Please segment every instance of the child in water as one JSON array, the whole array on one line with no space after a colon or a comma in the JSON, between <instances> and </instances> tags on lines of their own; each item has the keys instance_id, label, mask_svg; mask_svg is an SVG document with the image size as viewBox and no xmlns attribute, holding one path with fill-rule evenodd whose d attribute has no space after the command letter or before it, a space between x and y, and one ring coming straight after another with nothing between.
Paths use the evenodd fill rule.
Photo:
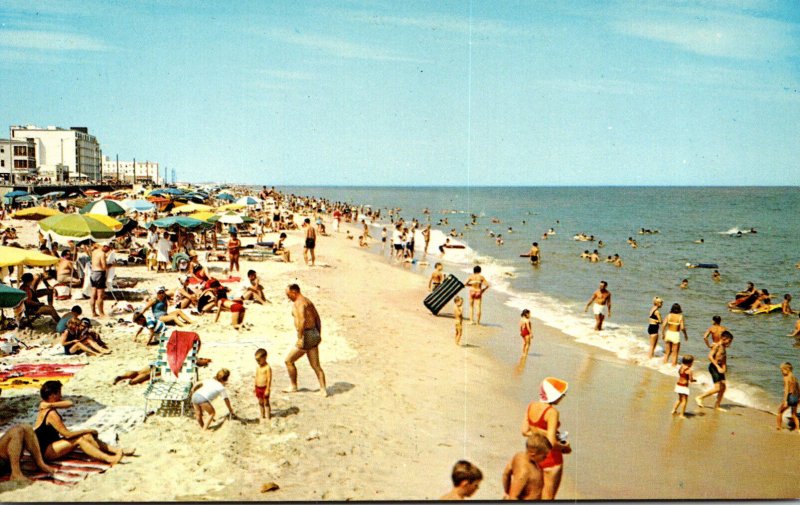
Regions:
<instances>
[{"instance_id":1,"label":"child in water","mask_svg":"<svg viewBox=\"0 0 800 505\"><path fill-rule=\"evenodd\" d=\"M681 409L680 416L682 418L686 418L685 414L688 397L690 393L689 386L690 382L695 382L691 369L694 359L693 355L684 355L678 372L679 378L674 390L678 395L678 399L673 407L672 412L673 415L677 413L679 408Z\"/></svg>"},{"instance_id":2,"label":"child in water","mask_svg":"<svg viewBox=\"0 0 800 505\"><path fill-rule=\"evenodd\" d=\"M796 378L793 373L793 368L790 362L785 362L779 367L783 376L784 387L783 396L783 400L778 410L777 417L777 430L781 430L783 414L787 409L791 409L790 413L796 430L800 433L800 422L797 415L798 402L800 401L800 387Z\"/></svg>"},{"instance_id":3,"label":"child in water","mask_svg":"<svg viewBox=\"0 0 800 505\"><path fill-rule=\"evenodd\" d=\"M463 311L462 307L463 303L463 299L459 296L454 297L454 303L455 307L454 309L455 331L455 342L457 346L460 346L460 342L462 337L463 325Z\"/></svg>"},{"instance_id":4,"label":"child in water","mask_svg":"<svg viewBox=\"0 0 800 505\"><path fill-rule=\"evenodd\" d=\"M530 347L533 336L532 332L532 328L530 318L530 310L524 309L521 314L521 318L519 322L520 335L523 340L522 356L526 356Z\"/></svg>"}]
</instances>

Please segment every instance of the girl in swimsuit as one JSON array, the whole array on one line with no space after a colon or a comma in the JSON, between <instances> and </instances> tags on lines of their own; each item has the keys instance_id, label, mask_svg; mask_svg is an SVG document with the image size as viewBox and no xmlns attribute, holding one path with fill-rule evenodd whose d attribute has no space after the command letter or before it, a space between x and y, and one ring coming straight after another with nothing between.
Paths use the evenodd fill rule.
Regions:
<instances>
[{"instance_id":1,"label":"girl in swimsuit","mask_svg":"<svg viewBox=\"0 0 800 505\"><path fill-rule=\"evenodd\" d=\"M650 338L650 347L648 355L648 359L654 358L653 357L658 340L660 327L662 323L662 319L659 310L663 304L663 300L659 297L656 296L653 300L653 306L650 311L647 331Z\"/></svg>"},{"instance_id":2,"label":"girl in swimsuit","mask_svg":"<svg viewBox=\"0 0 800 505\"><path fill-rule=\"evenodd\" d=\"M68 454L78 447L86 454L93 458L113 465L119 462L124 455L133 455L134 451L112 447L99 440L96 430L86 429L74 431L67 429L56 409L72 406L72 401L62 401L60 381L46 381L39 392L43 400L40 404L40 408L34 426L34 431L45 459L52 460L60 458Z\"/></svg>"},{"instance_id":3,"label":"girl in swimsuit","mask_svg":"<svg viewBox=\"0 0 800 505\"><path fill-rule=\"evenodd\" d=\"M680 416L682 418L686 418L685 414L688 397L690 393L689 385L691 382L695 382L691 369L694 359L693 355L685 355L682 359L682 364L678 371L679 379L674 390L678 395L678 399L673 407L672 412L673 415L677 413L679 408L681 409Z\"/></svg>"},{"instance_id":4,"label":"girl in swimsuit","mask_svg":"<svg viewBox=\"0 0 800 505\"><path fill-rule=\"evenodd\" d=\"M522 357L527 356L531 343L533 335L532 332L532 328L530 318L530 312L528 309L524 309L521 314L521 318L519 323L520 331L520 335L523 340Z\"/></svg>"},{"instance_id":5,"label":"girl in swimsuit","mask_svg":"<svg viewBox=\"0 0 800 505\"><path fill-rule=\"evenodd\" d=\"M685 326L681 307L678 303L674 303L670 310L670 314L667 317L662 328L665 343L664 364L672 357L672 366L677 366L677 361L680 348L680 333L682 332L688 342L688 335Z\"/></svg>"},{"instance_id":6,"label":"girl in swimsuit","mask_svg":"<svg viewBox=\"0 0 800 505\"><path fill-rule=\"evenodd\" d=\"M559 438L558 429L560 425L559 412L555 407L561 400L566 392L568 385L565 381L549 377L542 381L540 388L540 401L535 401L529 404L526 415L522 425L522 434L526 437L533 433L533 430L538 430L546 436L552 445L552 449L544 460L537 465L543 470L543 486L541 500L554 500L560 485L563 469L563 454L571 452L571 447L568 442Z\"/></svg>"}]
</instances>

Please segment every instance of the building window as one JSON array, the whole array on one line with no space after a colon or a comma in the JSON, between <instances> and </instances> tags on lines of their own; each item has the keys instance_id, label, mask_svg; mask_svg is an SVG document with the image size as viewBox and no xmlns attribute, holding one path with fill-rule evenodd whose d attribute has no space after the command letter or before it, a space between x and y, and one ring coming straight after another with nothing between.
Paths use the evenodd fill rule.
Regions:
<instances>
[{"instance_id":1,"label":"building window","mask_svg":"<svg viewBox=\"0 0 800 505\"><path fill-rule=\"evenodd\" d=\"M28 164L27 160L14 160L14 168L28 168Z\"/></svg>"},{"instance_id":2,"label":"building window","mask_svg":"<svg viewBox=\"0 0 800 505\"><path fill-rule=\"evenodd\" d=\"M0 167L5 167L5 160L0 160Z\"/></svg>"},{"instance_id":3,"label":"building window","mask_svg":"<svg viewBox=\"0 0 800 505\"><path fill-rule=\"evenodd\" d=\"M17 156L25 156L27 155L27 151L26 146L14 146L14 155Z\"/></svg>"}]
</instances>

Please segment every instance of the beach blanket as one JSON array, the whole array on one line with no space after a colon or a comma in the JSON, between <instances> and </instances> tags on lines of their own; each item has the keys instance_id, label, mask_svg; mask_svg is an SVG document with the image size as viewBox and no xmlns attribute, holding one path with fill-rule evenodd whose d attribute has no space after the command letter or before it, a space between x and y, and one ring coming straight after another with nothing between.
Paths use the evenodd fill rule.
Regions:
<instances>
[{"instance_id":1,"label":"beach blanket","mask_svg":"<svg viewBox=\"0 0 800 505\"><path fill-rule=\"evenodd\" d=\"M84 364L65 364L41 363L39 364L15 364L0 370L0 389L23 388L39 388L45 382L49 380L58 380L65 382L84 366Z\"/></svg>"},{"instance_id":2,"label":"beach blanket","mask_svg":"<svg viewBox=\"0 0 800 505\"><path fill-rule=\"evenodd\" d=\"M172 331L172 333L166 345L167 362L174 375L178 377L179 373L188 354L191 350L195 341L199 341L198 333L181 331Z\"/></svg>"},{"instance_id":3,"label":"beach blanket","mask_svg":"<svg viewBox=\"0 0 800 505\"><path fill-rule=\"evenodd\" d=\"M48 463L57 469L56 473L51 475L39 470L28 453L24 453L21 459L22 472L29 478L36 481L46 481L61 485L73 485L85 479L89 475L105 472L112 465L100 461L94 460L78 449L62 459ZM10 479L10 475L4 475L0 478L0 482L5 482Z\"/></svg>"}]
</instances>

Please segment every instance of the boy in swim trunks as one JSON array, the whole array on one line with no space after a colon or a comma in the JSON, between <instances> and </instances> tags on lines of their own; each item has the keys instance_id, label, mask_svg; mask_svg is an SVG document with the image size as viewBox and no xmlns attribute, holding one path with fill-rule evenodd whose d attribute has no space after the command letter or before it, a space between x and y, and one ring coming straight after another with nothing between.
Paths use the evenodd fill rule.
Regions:
<instances>
[{"instance_id":1,"label":"boy in swim trunks","mask_svg":"<svg viewBox=\"0 0 800 505\"><path fill-rule=\"evenodd\" d=\"M783 400L778 410L777 417L777 430L781 431L783 414L787 409L791 409L790 413L796 430L800 434L800 421L797 415L798 404L800 401L800 386L797 379L794 375L791 363L785 362L779 367L783 376L784 387L783 396Z\"/></svg>"},{"instance_id":2,"label":"boy in swim trunks","mask_svg":"<svg viewBox=\"0 0 800 505\"><path fill-rule=\"evenodd\" d=\"M732 342L733 336L728 330L722 333L720 342L713 344L708 357L711 362L708 368L715 386L712 389L696 397L695 400L699 407L704 407L703 398L716 394L717 398L715 405L716 410L721 411L727 411L720 406L726 387L726 379L725 374L727 370L727 348Z\"/></svg>"},{"instance_id":3,"label":"boy in swim trunks","mask_svg":"<svg viewBox=\"0 0 800 505\"><path fill-rule=\"evenodd\" d=\"M547 456L552 448L550 441L542 433L536 432L528 436L526 443L526 450L515 454L506 466L502 475L502 480L505 500L541 500L543 485L543 472L539 465Z\"/></svg>"},{"instance_id":4,"label":"boy in swim trunks","mask_svg":"<svg viewBox=\"0 0 800 505\"><path fill-rule=\"evenodd\" d=\"M431 292L435 290L442 282L444 277L443 270L443 266L441 262L437 262L429 280L428 288Z\"/></svg>"},{"instance_id":5,"label":"boy in swim trunks","mask_svg":"<svg viewBox=\"0 0 800 505\"><path fill-rule=\"evenodd\" d=\"M271 419L271 408L269 400L270 396L272 373L271 368L267 361L268 352L264 349L260 347L255 354L255 359L258 365L256 369L255 382L255 395L258 401L262 419Z\"/></svg>"},{"instance_id":6,"label":"boy in swim trunks","mask_svg":"<svg viewBox=\"0 0 800 505\"><path fill-rule=\"evenodd\" d=\"M460 296L456 296L453 301L455 306L454 308L455 330L455 342L457 346L460 346L460 342L462 337L463 327L463 300Z\"/></svg>"}]
</instances>

